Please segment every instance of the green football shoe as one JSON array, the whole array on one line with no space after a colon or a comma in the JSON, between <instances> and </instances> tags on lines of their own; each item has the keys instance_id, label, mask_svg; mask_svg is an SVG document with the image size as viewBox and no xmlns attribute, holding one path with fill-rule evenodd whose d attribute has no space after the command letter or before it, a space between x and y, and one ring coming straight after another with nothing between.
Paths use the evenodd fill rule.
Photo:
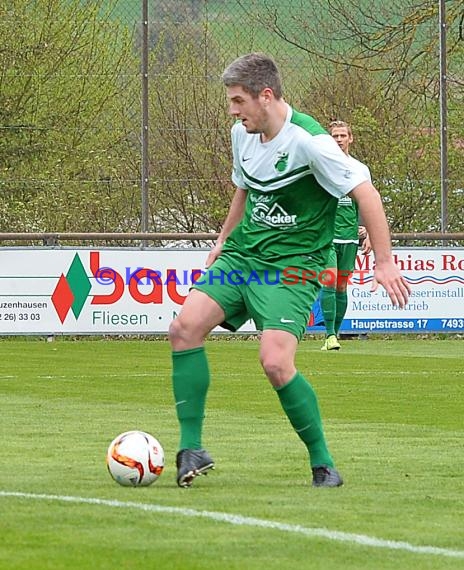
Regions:
<instances>
[{"instance_id":1,"label":"green football shoe","mask_svg":"<svg viewBox=\"0 0 464 570\"><path fill-rule=\"evenodd\" d=\"M323 351L336 350L340 350L341 346L336 336L337 335L331 335L326 338L326 339L322 348L320 349Z\"/></svg>"}]
</instances>

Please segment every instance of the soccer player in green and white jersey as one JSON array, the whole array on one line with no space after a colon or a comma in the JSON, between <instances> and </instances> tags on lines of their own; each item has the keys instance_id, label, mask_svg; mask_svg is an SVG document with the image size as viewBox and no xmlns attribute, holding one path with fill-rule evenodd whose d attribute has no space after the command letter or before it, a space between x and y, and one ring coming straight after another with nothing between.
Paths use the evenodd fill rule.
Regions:
<instances>
[{"instance_id":1,"label":"soccer player in green and white jersey","mask_svg":"<svg viewBox=\"0 0 464 570\"><path fill-rule=\"evenodd\" d=\"M196 476L214 467L214 461L202 445L202 432L206 399L210 378L203 340L213 328L221 324L234 330L251 317L262 332L260 339L260 362L294 430L307 448L312 475L312 484L316 487L337 487L343 482L327 446L316 395L311 385L295 365L295 355L298 343L305 331L310 309L320 289L320 274L324 271L333 236L336 209L339 198L348 194L357 201L370 234L376 257L375 278L386 290L393 304L404 307L411 290L392 259L389 230L379 195L362 170L349 161L330 135L313 119L292 109L283 98L279 72L273 60L264 54L255 53L240 57L228 66L222 76L229 102L229 112L237 121L232 128L233 180L237 188L217 243L207 258L207 271L190 291L177 318L171 323L169 335L172 348L173 388L180 429L179 451L177 455L177 482L180 487L189 487Z\"/></svg>"},{"instance_id":2,"label":"soccer player in green and white jersey","mask_svg":"<svg viewBox=\"0 0 464 570\"><path fill-rule=\"evenodd\" d=\"M346 312L348 303L347 286L349 278L354 269L359 242L359 237L364 238L362 245L362 254L368 254L371 249L369 237L364 226L359 225L359 209L357 203L349 196L343 196L338 202L333 243L329 254L328 273L331 277L323 287L320 296L320 303L326 329L326 338L321 350L337 350L341 348L338 337L339 331ZM349 148L353 141L352 127L343 121L332 121L329 126L329 132L352 164L363 171L367 180L372 181L369 168L349 154Z\"/></svg>"}]
</instances>

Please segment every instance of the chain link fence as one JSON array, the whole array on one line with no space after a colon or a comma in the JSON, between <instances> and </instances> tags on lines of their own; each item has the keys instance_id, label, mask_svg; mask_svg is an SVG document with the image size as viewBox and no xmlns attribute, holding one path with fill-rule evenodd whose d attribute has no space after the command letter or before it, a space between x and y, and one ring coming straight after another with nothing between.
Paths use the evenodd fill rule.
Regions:
<instances>
[{"instance_id":1,"label":"chain link fence","mask_svg":"<svg viewBox=\"0 0 464 570\"><path fill-rule=\"evenodd\" d=\"M225 66L236 57L253 50L272 54L282 71L286 101L325 124L335 118L351 122L354 132L353 155L368 164L385 204L393 232L440 232L439 1L415 0L103 0L12 0L0 10L0 232L218 232L232 195L229 131L232 124L220 76ZM463 232L464 208L463 154L464 150L464 67L463 9L460 0L446 1L448 84L448 231Z\"/></svg>"}]
</instances>

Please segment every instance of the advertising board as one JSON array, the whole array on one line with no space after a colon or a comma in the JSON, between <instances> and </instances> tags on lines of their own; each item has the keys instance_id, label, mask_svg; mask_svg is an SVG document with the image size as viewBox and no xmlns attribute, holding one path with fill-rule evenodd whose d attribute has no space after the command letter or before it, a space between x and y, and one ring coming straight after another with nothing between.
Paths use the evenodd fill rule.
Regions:
<instances>
[{"instance_id":1,"label":"advertising board","mask_svg":"<svg viewBox=\"0 0 464 570\"><path fill-rule=\"evenodd\" d=\"M193 281L202 275L208 251L200 249L159 249L103 248L99 249L49 248L0 248L0 335L23 334L51 335L62 334L151 334L167 332L171 320L177 315ZM399 248L394 251L396 262L412 286L412 294L406 309L393 308L382 286L375 293L371 292L373 277L374 257L358 255L355 271L350 279L348 308L341 332L365 333L422 332L464 332L464 249L454 248L433 249L417 248ZM254 324L249 320L241 330L254 331ZM325 330L320 327L312 328L308 325L308 331Z\"/></svg>"}]
</instances>

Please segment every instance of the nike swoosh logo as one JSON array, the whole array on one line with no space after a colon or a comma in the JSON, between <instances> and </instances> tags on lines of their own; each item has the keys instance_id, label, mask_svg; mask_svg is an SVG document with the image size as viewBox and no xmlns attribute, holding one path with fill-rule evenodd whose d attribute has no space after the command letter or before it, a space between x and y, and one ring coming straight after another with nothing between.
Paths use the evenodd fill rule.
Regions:
<instances>
[{"instance_id":1,"label":"nike swoosh logo","mask_svg":"<svg viewBox=\"0 0 464 570\"><path fill-rule=\"evenodd\" d=\"M245 162L251 159L253 157L242 157L242 161Z\"/></svg>"},{"instance_id":2,"label":"nike swoosh logo","mask_svg":"<svg viewBox=\"0 0 464 570\"><path fill-rule=\"evenodd\" d=\"M179 401L174 404L177 406L179 405L187 402L187 400L181 400L183 401Z\"/></svg>"},{"instance_id":3,"label":"nike swoosh logo","mask_svg":"<svg viewBox=\"0 0 464 570\"><path fill-rule=\"evenodd\" d=\"M293 323L296 321L292 320L281 318L280 321L282 323Z\"/></svg>"}]
</instances>

